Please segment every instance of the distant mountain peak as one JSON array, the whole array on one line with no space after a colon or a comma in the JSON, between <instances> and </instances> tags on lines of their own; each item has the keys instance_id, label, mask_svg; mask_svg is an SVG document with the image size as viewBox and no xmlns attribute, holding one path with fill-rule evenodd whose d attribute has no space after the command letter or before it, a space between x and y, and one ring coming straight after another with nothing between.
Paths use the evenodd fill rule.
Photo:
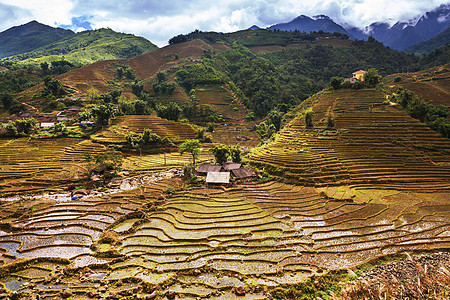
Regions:
<instances>
[{"instance_id":1,"label":"distant mountain peak","mask_svg":"<svg viewBox=\"0 0 450 300\"><path fill-rule=\"evenodd\" d=\"M31 51L40 47L60 40L66 37L74 34L74 32L65 29L52 27L38 22L35 20L34 20L22 25L12 27L0 33L0 58L6 57Z\"/></svg>"},{"instance_id":2,"label":"distant mountain peak","mask_svg":"<svg viewBox=\"0 0 450 300\"><path fill-rule=\"evenodd\" d=\"M261 28L256 25L252 25L252 26L247 29L250 30L257 30Z\"/></svg>"}]
</instances>

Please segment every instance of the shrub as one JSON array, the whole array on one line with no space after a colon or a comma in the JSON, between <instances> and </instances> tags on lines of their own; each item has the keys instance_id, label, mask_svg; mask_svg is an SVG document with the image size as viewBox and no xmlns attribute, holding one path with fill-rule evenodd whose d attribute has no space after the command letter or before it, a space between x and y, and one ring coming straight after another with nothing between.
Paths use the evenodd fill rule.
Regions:
<instances>
[{"instance_id":1,"label":"shrub","mask_svg":"<svg viewBox=\"0 0 450 300\"><path fill-rule=\"evenodd\" d=\"M212 148L208 151L212 152L215 158L217 164L221 164L225 163L228 159L228 157L231 153L230 154L230 149L225 145L217 145Z\"/></svg>"},{"instance_id":2,"label":"shrub","mask_svg":"<svg viewBox=\"0 0 450 300\"><path fill-rule=\"evenodd\" d=\"M334 127L335 126L335 122L333 116L329 115L327 117L327 127L330 128Z\"/></svg>"},{"instance_id":3,"label":"shrub","mask_svg":"<svg viewBox=\"0 0 450 300\"><path fill-rule=\"evenodd\" d=\"M314 127L313 120L313 111L309 110L311 111L307 111L305 115L305 123L307 128L311 128Z\"/></svg>"},{"instance_id":4,"label":"shrub","mask_svg":"<svg viewBox=\"0 0 450 300\"><path fill-rule=\"evenodd\" d=\"M329 84L329 87L334 88L332 89L336 90L340 89L342 84L343 84L344 80L342 77L331 77Z\"/></svg>"}]
</instances>

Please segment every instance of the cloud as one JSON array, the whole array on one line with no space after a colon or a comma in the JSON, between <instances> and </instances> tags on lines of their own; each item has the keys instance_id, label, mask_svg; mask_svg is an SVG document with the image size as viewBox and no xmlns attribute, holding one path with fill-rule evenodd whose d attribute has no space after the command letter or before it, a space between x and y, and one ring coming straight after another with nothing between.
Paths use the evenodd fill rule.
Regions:
<instances>
[{"instance_id":1,"label":"cloud","mask_svg":"<svg viewBox=\"0 0 450 300\"><path fill-rule=\"evenodd\" d=\"M20 25L21 23L18 24L16 23L18 19L22 19L30 17L31 15L28 11L11 5L5 4L0 2L0 20L3 20L0 24L0 31L2 31L16 25Z\"/></svg>"},{"instance_id":2,"label":"cloud","mask_svg":"<svg viewBox=\"0 0 450 300\"><path fill-rule=\"evenodd\" d=\"M66 29L69 29L78 32L85 30L91 30L93 29L92 25L90 21L93 17L94 16L88 16L85 15L77 17L72 17L71 22L71 24L58 24L59 27Z\"/></svg>"},{"instance_id":3,"label":"cloud","mask_svg":"<svg viewBox=\"0 0 450 300\"><path fill-rule=\"evenodd\" d=\"M75 31L93 28L109 27L114 30L143 36L160 46L166 45L169 39L175 35L188 33L195 30L228 32L245 29L251 26L256 25L263 28L278 23L287 22L300 15L314 16L321 14L327 15L339 23L351 25L362 28L378 20L392 24L399 20L404 21L411 19L444 3L450 3L448 0L326 0L232 0L211 2L210 0L173 0L169 1L155 0L48 0L44 1L28 0L0 0L0 17L4 16L0 25L5 29L15 22L17 26L33 19L49 25L65 24Z\"/></svg>"}]
</instances>

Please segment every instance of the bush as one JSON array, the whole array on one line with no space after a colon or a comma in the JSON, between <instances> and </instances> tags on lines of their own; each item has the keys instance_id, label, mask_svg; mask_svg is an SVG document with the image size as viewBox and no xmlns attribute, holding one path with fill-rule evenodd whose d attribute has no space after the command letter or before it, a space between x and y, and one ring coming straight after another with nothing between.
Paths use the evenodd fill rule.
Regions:
<instances>
[{"instance_id":1,"label":"bush","mask_svg":"<svg viewBox=\"0 0 450 300\"><path fill-rule=\"evenodd\" d=\"M228 157L231 153L229 148L225 145L217 145L212 148L208 151L212 152L215 158L216 163L218 164L222 164L228 161Z\"/></svg>"},{"instance_id":2,"label":"bush","mask_svg":"<svg viewBox=\"0 0 450 300\"><path fill-rule=\"evenodd\" d=\"M162 118L164 118L168 120L178 121L181 111L180 107L176 104L176 103L172 102L167 106L161 105L157 105L156 108L157 115Z\"/></svg>"},{"instance_id":3,"label":"bush","mask_svg":"<svg viewBox=\"0 0 450 300\"><path fill-rule=\"evenodd\" d=\"M330 128L334 127L335 126L335 122L333 116L329 115L327 117L327 127Z\"/></svg>"},{"instance_id":4,"label":"bush","mask_svg":"<svg viewBox=\"0 0 450 300\"><path fill-rule=\"evenodd\" d=\"M364 82L367 86L368 87L375 87L381 80L381 76L378 75L378 73L377 69L373 68L370 68L366 73L365 71L363 78L364 78Z\"/></svg>"},{"instance_id":5,"label":"bush","mask_svg":"<svg viewBox=\"0 0 450 300\"><path fill-rule=\"evenodd\" d=\"M332 89L336 90L340 89L342 84L343 84L344 80L344 78L340 77L331 77L329 84L329 87L334 88Z\"/></svg>"},{"instance_id":6,"label":"bush","mask_svg":"<svg viewBox=\"0 0 450 300\"><path fill-rule=\"evenodd\" d=\"M314 127L313 120L313 111L307 111L305 115L305 123L307 128L311 128Z\"/></svg>"}]
</instances>

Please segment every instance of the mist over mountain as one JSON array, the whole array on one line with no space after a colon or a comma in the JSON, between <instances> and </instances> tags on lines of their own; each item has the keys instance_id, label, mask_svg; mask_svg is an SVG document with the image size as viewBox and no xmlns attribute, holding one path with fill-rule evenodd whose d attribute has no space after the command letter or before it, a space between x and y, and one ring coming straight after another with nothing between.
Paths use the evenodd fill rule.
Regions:
<instances>
[{"instance_id":1,"label":"mist over mountain","mask_svg":"<svg viewBox=\"0 0 450 300\"><path fill-rule=\"evenodd\" d=\"M266 28L272 30L277 30L292 31L296 30L308 32L314 31L337 32L346 34L352 39L362 39L367 40L370 35L380 42L394 49L402 51L413 45L429 40L450 27L450 5L442 5L418 18L403 22L398 22L391 26L390 24L382 22L375 22L363 29L358 28L345 25L340 25L327 16L321 15L312 18L307 16L302 15L289 22L276 24Z\"/></svg>"}]
</instances>

